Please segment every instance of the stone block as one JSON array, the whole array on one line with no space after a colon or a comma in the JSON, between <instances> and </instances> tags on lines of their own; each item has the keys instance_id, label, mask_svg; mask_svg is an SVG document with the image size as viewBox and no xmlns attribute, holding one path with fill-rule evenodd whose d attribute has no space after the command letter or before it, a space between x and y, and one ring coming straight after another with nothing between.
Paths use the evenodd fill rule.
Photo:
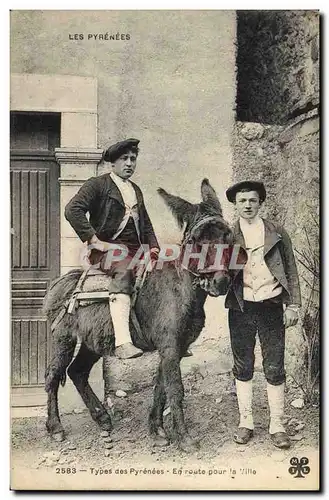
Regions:
<instances>
[{"instance_id":1,"label":"stone block","mask_svg":"<svg viewBox=\"0 0 329 500\"><path fill-rule=\"evenodd\" d=\"M14 111L61 112L71 111L85 113L97 113L97 79L95 78L80 76L56 75L44 75L32 73L25 73L17 74L13 73L11 76L10 87L10 109Z\"/></svg>"},{"instance_id":2,"label":"stone block","mask_svg":"<svg viewBox=\"0 0 329 500\"><path fill-rule=\"evenodd\" d=\"M297 125L291 126L287 128L279 135L278 139L277 139L279 144L285 144L290 142L293 140L301 126L299 122Z\"/></svg>"},{"instance_id":3,"label":"stone block","mask_svg":"<svg viewBox=\"0 0 329 500\"><path fill-rule=\"evenodd\" d=\"M68 237L62 237L61 240L61 262L62 266L76 267L80 267L81 263L81 255L84 249L83 243L76 237L72 238Z\"/></svg>"},{"instance_id":4,"label":"stone block","mask_svg":"<svg viewBox=\"0 0 329 500\"><path fill-rule=\"evenodd\" d=\"M73 182L67 183L64 181L65 182L61 182L61 206L64 207L72 198L78 191L82 184L82 182Z\"/></svg>"},{"instance_id":5,"label":"stone block","mask_svg":"<svg viewBox=\"0 0 329 500\"><path fill-rule=\"evenodd\" d=\"M72 147L97 148L97 113L62 113L61 120L61 147Z\"/></svg>"},{"instance_id":6,"label":"stone block","mask_svg":"<svg viewBox=\"0 0 329 500\"><path fill-rule=\"evenodd\" d=\"M241 129L241 133L245 139L250 140L261 139L264 133L264 128L261 124L257 123L246 123Z\"/></svg>"},{"instance_id":7,"label":"stone block","mask_svg":"<svg viewBox=\"0 0 329 500\"><path fill-rule=\"evenodd\" d=\"M61 238L73 238L77 236L74 230L67 220L66 219L64 215L64 206L62 210L61 209L60 220L60 230Z\"/></svg>"},{"instance_id":8,"label":"stone block","mask_svg":"<svg viewBox=\"0 0 329 500\"><path fill-rule=\"evenodd\" d=\"M97 78L88 77L47 74L21 73L21 74L11 74L10 110L46 112L78 112L97 113Z\"/></svg>"},{"instance_id":9,"label":"stone block","mask_svg":"<svg viewBox=\"0 0 329 500\"><path fill-rule=\"evenodd\" d=\"M97 162L93 163L61 163L61 177L63 183L65 184L65 181L74 181L81 184L84 181L92 177L97 175Z\"/></svg>"},{"instance_id":10,"label":"stone block","mask_svg":"<svg viewBox=\"0 0 329 500\"><path fill-rule=\"evenodd\" d=\"M301 137L305 137L305 136L317 133L319 130L319 119L318 117L314 117L302 123L298 135Z\"/></svg>"}]
</instances>

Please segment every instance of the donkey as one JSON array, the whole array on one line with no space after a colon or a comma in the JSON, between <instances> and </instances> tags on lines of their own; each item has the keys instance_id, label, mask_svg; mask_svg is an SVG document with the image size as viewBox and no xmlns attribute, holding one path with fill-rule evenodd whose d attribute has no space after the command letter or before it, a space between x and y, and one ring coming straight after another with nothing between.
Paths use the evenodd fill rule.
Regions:
<instances>
[{"instance_id":1,"label":"donkey","mask_svg":"<svg viewBox=\"0 0 329 500\"><path fill-rule=\"evenodd\" d=\"M182 266L182 260L180 256L175 262L164 263L161 270L154 268L147 276L135 304L135 311L140 327L139 332L131 325L132 338L135 345L145 351L159 351L160 361L155 381L153 405L149 415L149 432L157 445L166 445L169 441L163 426L163 411L167 400L171 410L173 438L182 450L188 452L198 448L198 443L189 436L184 419L183 404L184 391L180 368L180 361L190 344L196 340L204 326L205 319L204 306L207 295L217 296L226 294L230 280L228 266L223 264L221 271L202 272L193 264L187 267ZM112 323L107 301L79 307L74 314L66 314L54 329L52 358L46 371L45 388L48 394L48 416L46 427L53 439L61 442L65 437L58 410L58 393L59 383L65 384L67 372L94 419L102 430L111 431L113 427L110 414L91 389L88 378L93 365L102 357L108 361L115 347L115 342ZM216 244L231 244L231 230L223 218L221 205L208 180L204 179L201 185L202 202L193 204L160 188L158 192L172 211L180 228L185 228L180 248L182 256L187 246L195 252L200 251L202 244L208 244L209 254ZM74 290L83 270L74 270L54 281L45 297L45 311L49 320L53 321ZM78 337L82 341L77 356L72 360Z\"/></svg>"}]
</instances>

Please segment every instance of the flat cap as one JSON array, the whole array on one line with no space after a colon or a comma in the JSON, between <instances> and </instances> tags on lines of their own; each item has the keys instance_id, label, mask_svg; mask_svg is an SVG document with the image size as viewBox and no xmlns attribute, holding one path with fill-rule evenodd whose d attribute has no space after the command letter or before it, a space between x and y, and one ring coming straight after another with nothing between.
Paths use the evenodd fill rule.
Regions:
<instances>
[{"instance_id":1,"label":"flat cap","mask_svg":"<svg viewBox=\"0 0 329 500\"><path fill-rule=\"evenodd\" d=\"M140 141L134 138L130 138L116 143L110 146L104 153L104 158L103 156L104 161L110 162L114 162L115 161L124 153L131 148L137 148L138 145Z\"/></svg>"},{"instance_id":2,"label":"flat cap","mask_svg":"<svg viewBox=\"0 0 329 500\"><path fill-rule=\"evenodd\" d=\"M227 199L232 203L236 202L235 201L235 197L236 195L239 191L247 189L251 191L255 191L259 193L259 197L261 202L265 201L266 197L266 190L264 184L260 181L243 181L235 184L229 188L227 189L226 194Z\"/></svg>"}]
</instances>

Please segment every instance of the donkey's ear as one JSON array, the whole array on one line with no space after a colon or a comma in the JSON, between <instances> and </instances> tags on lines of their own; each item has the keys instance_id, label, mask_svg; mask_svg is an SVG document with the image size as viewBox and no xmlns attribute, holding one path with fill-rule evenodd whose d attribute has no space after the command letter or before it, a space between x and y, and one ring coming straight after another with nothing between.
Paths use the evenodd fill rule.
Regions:
<instances>
[{"instance_id":1,"label":"donkey's ear","mask_svg":"<svg viewBox=\"0 0 329 500\"><path fill-rule=\"evenodd\" d=\"M211 209L222 216L222 208L218 198L215 191L211 185L210 186L209 180L205 178L202 182L201 185L201 191L202 201Z\"/></svg>"},{"instance_id":2,"label":"donkey's ear","mask_svg":"<svg viewBox=\"0 0 329 500\"><path fill-rule=\"evenodd\" d=\"M168 193L162 188L158 188L157 192L158 192L172 212L175 217L181 230L183 227L185 222L187 222L195 210L195 206L189 202L177 196L172 195Z\"/></svg>"}]
</instances>

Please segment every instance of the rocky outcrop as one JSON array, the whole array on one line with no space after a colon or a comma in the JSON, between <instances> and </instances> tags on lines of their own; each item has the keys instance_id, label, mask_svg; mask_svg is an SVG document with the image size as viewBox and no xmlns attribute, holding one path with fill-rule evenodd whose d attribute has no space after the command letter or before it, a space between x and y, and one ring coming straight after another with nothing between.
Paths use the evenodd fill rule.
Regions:
<instances>
[{"instance_id":1,"label":"rocky outcrop","mask_svg":"<svg viewBox=\"0 0 329 500\"><path fill-rule=\"evenodd\" d=\"M238 83L237 90L237 113L239 120L275 124L283 124L288 120L317 107L319 103L319 12L312 10L284 11L238 11L237 17L238 25L237 33L238 43L237 68Z\"/></svg>"}]
</instances>

